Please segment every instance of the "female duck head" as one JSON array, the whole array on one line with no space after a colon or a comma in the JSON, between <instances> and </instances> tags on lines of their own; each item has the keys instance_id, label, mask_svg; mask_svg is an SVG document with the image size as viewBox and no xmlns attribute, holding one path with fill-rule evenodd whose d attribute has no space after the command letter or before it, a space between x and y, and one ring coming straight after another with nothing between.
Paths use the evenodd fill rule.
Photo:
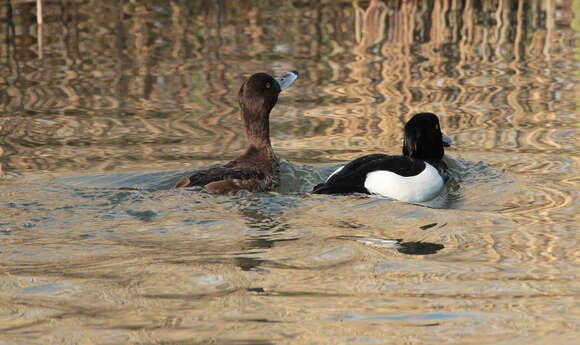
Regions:
<instances>
[{"instance_id":1,"label":"female duck head","mask_svg":"<svg viewBox=\"0 0 580 345\"><path fill-rule=\"evenodd\" d=\"M431 113L420 113L415 115L406 123L404 131L403 155L406 156L424 159L441 159L444 154L444 146L448 146L453 140L442 133L437 116Z\"/></svg>"},{"instance_id":2,"label":"female duck head","mask_svg":"<svg viewBox=\"0 0 580 345\"><path fill-rule=\"evenodd\" d=\"M279 93L293 83L299 74L295 71L291 71L278 78L274 78L266 73L256 73L243 83L239 91L239 103L241 111L241 116L246 132L247 139L250 144L269 143L269 116L272 109L277 102Z\"/></svg>"}]
</instances>

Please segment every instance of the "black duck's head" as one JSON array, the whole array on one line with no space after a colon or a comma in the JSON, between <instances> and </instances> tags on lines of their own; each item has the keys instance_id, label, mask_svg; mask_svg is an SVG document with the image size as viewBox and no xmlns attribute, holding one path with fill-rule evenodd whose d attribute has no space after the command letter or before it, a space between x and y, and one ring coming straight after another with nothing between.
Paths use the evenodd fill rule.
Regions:
<instances>
[{"instance_id":1,"label":"black duck's head","mask_svg":"<svg viewBox=\"0 0 580 345\"><path fill-rule=\"evenodd\" d=\"M293 83L298 78L298 72L291 71L278 78L274 78L268 74L264 73L257 73L253 75L243 83L239 91L239 101L242 120L246 129L246 136L251 143L253 138L268 138L269 143L269 114L277 102L279 93Z\"/></svg>"},{"instance_id":2,"label":"black duck's head","mask_svg":"<svg viewBox=\"0 0 580 345\"><path fill-rule=\"evenodd\" d=\"M420 113L413 116L406 124L404 130L403 155L423 159L441 159L444 154L444 146L448 146L453 140L441 132L439 120L433 113Z\"/></svg>"}]
</instances>

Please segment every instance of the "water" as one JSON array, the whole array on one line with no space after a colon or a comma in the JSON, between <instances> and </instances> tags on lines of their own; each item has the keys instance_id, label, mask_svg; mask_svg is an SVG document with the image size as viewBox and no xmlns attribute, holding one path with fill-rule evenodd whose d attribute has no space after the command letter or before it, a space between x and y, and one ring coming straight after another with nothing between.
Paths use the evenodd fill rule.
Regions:
<instances>
[{"instance_id":1,"label":"water","mask_svg":"<svg viewBox=\"0 0 580 345\"><path fill-rule=\"evenodd\" d=\"M0 283L0 344L203 344L421 343L576 344L580 315L578 198L579 10L577 1L503 1L481 4L472 1L342 2L150 1L44 2L44 24L39 36L34 2L16 1L0 4ZM456 141L445 153L453 178L438 198L416 206L375 197L310 195L308 191L342 163L367 153L400 153L403 124L418 111L433 111L441 117L444 131ZM237 91L244 78L259 70L276 74L294 68L301 73L297 82L282 93L271 119L273 145L282 161L282 185L277 192L220 196L169 188L185 173L236 157L246 145L237 112Z\"/></svg>"}]
</instances>

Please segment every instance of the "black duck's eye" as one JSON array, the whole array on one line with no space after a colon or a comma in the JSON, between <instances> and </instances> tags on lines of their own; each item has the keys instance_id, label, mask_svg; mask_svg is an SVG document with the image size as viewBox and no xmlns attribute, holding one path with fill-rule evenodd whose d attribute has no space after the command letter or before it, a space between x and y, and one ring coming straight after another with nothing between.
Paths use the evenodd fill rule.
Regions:
<instances>
[{"instance_id":1,"label":"black duck's eye","mask_svg":"<svg viewBox=\"0 0 580 345\"><path fill-rule=\"evenodd\" d=\"M440 130L440 128L439 124L436 124L435 127L437 130Z\"/></svg>"},{"instance_id":2,"label":"black duck's eye","mask_svg":"<svg viewBox=\"0 0 580 345\"><path fill-rule=\"evenodd\" d=\"M271 85L268 81L265 86L268 90L271 86Z\"/></svg>"}]
</instances>

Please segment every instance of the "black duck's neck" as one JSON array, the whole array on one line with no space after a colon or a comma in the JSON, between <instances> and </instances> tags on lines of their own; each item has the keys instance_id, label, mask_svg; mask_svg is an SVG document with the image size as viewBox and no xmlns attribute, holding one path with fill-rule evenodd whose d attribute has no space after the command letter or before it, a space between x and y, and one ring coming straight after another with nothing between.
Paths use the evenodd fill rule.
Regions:
<instances>
[{"instance_id":1,"label":"black duck's neck","mask_svg":"<svg viewBox=\"0 0 580 345\"><path fill-rule=\"evenodd\" d=\"M443 158L444 152L442 142L440 138L432 137L429 135L425 135L421 138L417 139L413 137L409 136L405 136L403 144L403 155L408 157L417 158L425 160L430 160L434 159L439 160Z\"/></svg>"}]
</instances>

